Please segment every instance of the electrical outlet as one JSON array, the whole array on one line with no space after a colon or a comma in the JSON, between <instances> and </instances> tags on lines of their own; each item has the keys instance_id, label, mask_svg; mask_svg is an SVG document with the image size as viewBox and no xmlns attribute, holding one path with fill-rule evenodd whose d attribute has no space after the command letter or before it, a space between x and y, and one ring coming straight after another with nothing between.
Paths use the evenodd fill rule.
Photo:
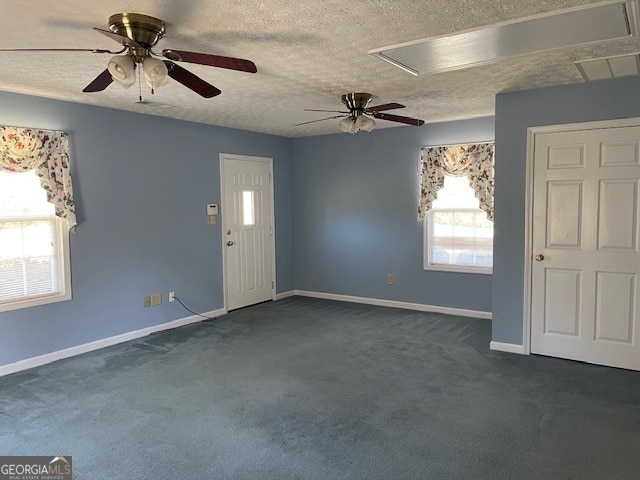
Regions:
<instances>
[{"instance_id":1,"label":"electrical outlet","mask_svg":"<svg viewBox=\"0 0 640 480\"><path fill-rule=\"evenodd\" d=\"M157 306L162 304L162 294L160 293L156 293L158 294L152 294L151 297L151 306Z\"/></svg>"},{"instance_id":2,"label":"electrical outlet","mask_svg":"<svg viewBox=\"0 0 640 480\"><path fill-rule=\"evenodd\" d=\"M207 224L210 225L215 225L216 223L216 215L207 215Z\"/></svg>"},{"instance_id":3,"label":"electrical outlet","mask_svg":"<svg viewBox=\"0 0 640 480\"><path fill-rule=\"evenodd\" d=\"M394 274L388 274L387 277L387 284L390 285L394 285Z\"/></svg>"},{"instance_id":4,"label":"electrical outlet","mask_svg":"<svg viewBox=\"0 0 640 480\"><path fill-rule=\"evenodd\" d=\"M168 293L168 302L174 302L175 298L175 291L174 293L173 291Z\"/></svg>"},{"instance_id":5,"label":"electrical outlet","mask_svg":"<svg viewBox=\"0 0 640 480\"><path fill-rule=\"evenodd\" d=\"M146 307L150 307L151 305L151 296L146 296L144 297L143 298L143 306Z\"/></svg>"}]
</instances>

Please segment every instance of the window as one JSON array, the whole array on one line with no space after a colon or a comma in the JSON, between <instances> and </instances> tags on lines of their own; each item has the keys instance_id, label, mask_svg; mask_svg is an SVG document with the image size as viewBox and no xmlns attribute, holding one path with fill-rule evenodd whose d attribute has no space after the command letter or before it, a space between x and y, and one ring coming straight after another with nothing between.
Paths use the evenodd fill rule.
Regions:
<instances>
[{"instance_id":1,"label":"window","mask_svg":"<svg viewBox=\"0 0 640 480\"><path fill-rule=\"evenodd\" d=\"M474 273L492 273L493 215L494 168L495 145L492 141L484 143L434 146L422 148L419 174L420 180L420 190L418 202L418 220L422 220L424 225L424 268L432 270L460 271Z\"/></svg>"},{"instance_id":2,"label":"window","mask_svg":"<svg viewBox=\"0 0 640 480\"><path fill-rule=\"evenodd\" d=\"M68 244L68 223L56 216L54 204L49 203L35 170L20 173L0 171L0 311L10 310L64 300L71 298Z\"/></svg>"},{"instance_id":3,"label":"window","mask_svg":"<svg viewBox=\"0 0 640 480\"><path fill-rule=\"evenodd\" d=\"M479 208L479 203L470 184L467 176L456 177L444 175L444 187L437 192L437 197L433 202L431 207L426 213L424 221L424 268L430 270L438 270L486 273L492 273L493 241L493 224L487 217L487 213Z\"/></svg>"}]
</instances>

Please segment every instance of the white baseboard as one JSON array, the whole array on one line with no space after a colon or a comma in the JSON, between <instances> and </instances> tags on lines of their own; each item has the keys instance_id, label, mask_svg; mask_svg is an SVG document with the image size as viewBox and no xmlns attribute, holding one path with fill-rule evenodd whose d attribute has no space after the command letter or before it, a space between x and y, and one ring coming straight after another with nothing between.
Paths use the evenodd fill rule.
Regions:
<instances>
[{"instance_id":1,"label":"white baseboard","mask_svg":"<svg viewBox=\"0 0 640 480\"><path fill-rule=\"evenodd\" d=\"M299 290L295 290L295 295L357 303L413 310L425 312L441 313L461 316L475 318L488 319L492 319L492 312L488 312L437 306L380 299L333 294L328 293Z\"/></svg>"},{"instance_id":2,"label":"white baseboard","mask_svg":"<svg viewBox=\"0 0 640 480\"><path fill-rule=\"evenodd\" d=\"M276 294L275 301L290 297L295 296L296 294L295 290L291 290L289 291Z\"/></svg>"},{"instance_id":3,"label":"white baseboard","mask_svg":"<svg viewBox=\"0 0 640 480\"><path fill-rule=\"evenodd\" d=\"M518 344L514 344L491 341L490 344L490 350L498 351L517 354L524 355L526 354L523 345Z\"/></svg>"},{"instance_id":4,"label":"white baseboard","mask_svg":"<svg viewBox=\"0 0 640 480\"><path fill-rule=\"evenodd\" d=\"M203 320L203 317L195 315L146 328L95 341L23 360L13 363L0 366L0 377L47 364L62 359L82 354L114 345L137 339L160 331L172 329L198 322ZM216 317L227 313L225 309L220 309L201 314L208 317Z\"/></svg>"}]
</instances>

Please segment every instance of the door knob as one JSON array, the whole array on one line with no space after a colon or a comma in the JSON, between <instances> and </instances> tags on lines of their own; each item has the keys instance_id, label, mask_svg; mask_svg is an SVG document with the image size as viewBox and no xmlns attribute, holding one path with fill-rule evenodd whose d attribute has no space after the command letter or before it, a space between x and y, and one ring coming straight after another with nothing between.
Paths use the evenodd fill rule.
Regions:
<instances>
[{"instance_id":1,"label":"door knob","mask_svg":"<svg viewBox=\"0 0 640 480\"><path fill-rule=\"evenodd\" d=\"M535 260L539 262L544 260L544 258L545 258L543 254L538 254L534 256Z\"/></svg>"},{"instance_id":2,"label":"door knob","mask_svg":"<svg viewBox=\"0 0 640 480\"><path fill-rule=\"evenodd\" d=\"M227 246L231 246L234 245L234 242L230 240L226 242Z\"/></svg>"}]
</instances>

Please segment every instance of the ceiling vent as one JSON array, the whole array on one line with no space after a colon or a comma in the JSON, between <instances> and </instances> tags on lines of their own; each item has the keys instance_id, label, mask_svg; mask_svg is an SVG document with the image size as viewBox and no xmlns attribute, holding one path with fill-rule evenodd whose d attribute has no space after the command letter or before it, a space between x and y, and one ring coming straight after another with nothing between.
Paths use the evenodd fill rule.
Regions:
<instances>
[{"instance_id":1,"label":"ceiling vent","mask_svg":"<svg viewBox=\"0 0 640 480\"><path fill-rule=\"evenodd\" d=\"M450 71L487 64L503 59L579 45L601 43L608 41L632 37L638 37L640 28L638 22L638 0L616 0L557 11L461 32L450 35L428 38L372 50L369 53L414 75Z\"/></svg>"},{"instance_id":2,"label":"ceiling vent","mask_svg":"<svg viewBox=\"0 0 640 480\"><path fill-rule=\"evenodd\" d=\"M608 79L640 74L640 53L631 54L621 55L603 58L586 60L577 62L575 64L585 81Z\"/></svg>"}]
</instances>

